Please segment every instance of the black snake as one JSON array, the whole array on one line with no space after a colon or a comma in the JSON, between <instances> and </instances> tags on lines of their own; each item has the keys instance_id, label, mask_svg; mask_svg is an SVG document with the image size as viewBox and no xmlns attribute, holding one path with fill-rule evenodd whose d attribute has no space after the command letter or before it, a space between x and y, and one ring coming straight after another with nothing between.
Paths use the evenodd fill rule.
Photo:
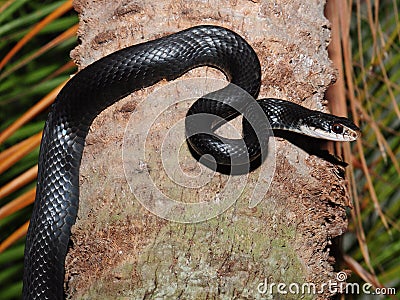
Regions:
<instances>
[{"instance_id":1,"label":"black snake","mask_svg":"<svg viewBox=\"0 0 400 300\"><path fill-rule=\"evenodd\" d=\"M40 149L38 181L35 202L26 241L24 269L23 292L24 299L63 299L64 264L72 226L75 222L79 204L79 169L86 136L93 120L101 111L118 100L139 89L150 86L163 79L174 80L189 70L201 66L212 66L222 71L231 83L240 87L254 98L258 95L261 83L261 70L259 61L253 49L237 34L225 28L214 26L197 26L159 39L132 46L113 53L93 63L74 76L65 86L56 98L46 122ZM293 103L277 99L262 99L257 101L267 117L272 129L283 129L331 140L344 141L356 140L359 129L348 119L309 110ZM250 161L260 155L263 145L243 118L246 126L243 131L244 145L240 146L233 140L224 140L217 138L211 134L215 127L215 120L209 120L203 133L191 135L192 131L198 130L196 123L186 122L188 133L188 142L199 155L212 154L219 164L228 164L235 159L242 164L244 154ZM228 120L240 115L231 103L241 101L227 93L227 98L222 101L209 100L206 96L195 102L188 112L188 116L204 113L214 114ZM252 111L246 108L248 118L252 117Z\"/></svg>"}]
</instances>

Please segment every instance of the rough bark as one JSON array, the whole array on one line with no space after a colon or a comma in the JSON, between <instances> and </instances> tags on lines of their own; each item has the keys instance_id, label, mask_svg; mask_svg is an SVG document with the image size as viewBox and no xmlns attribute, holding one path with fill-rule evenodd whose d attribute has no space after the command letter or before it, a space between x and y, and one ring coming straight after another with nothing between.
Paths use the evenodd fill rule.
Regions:
<instances>
[{"instance_id":1,"label":"rough bark","mask_svg":"<svg viewBox=\"0 0 400 300\"><path fill-rule=\"evenodd\" d=\"M226 299L237 298L260 299L278 298L299 299L299 294L276 295L262 294L257 289L260 283L313 283L319 288L321 284L336 281L330 249L331 239L345 232L347 225L345 209L349 201L341 168L313 155L281 138L273 138L276 169L259 179L259 171L253 172L245 181L245 189L233 206L215 218L195 224L185 224L167 221L152 214L139 203L129 189L123 168L122 151L125 129L133 112L146 116L139 103L157 88L167 84L163 82L133 94L107 109L97 117L87 138L81 170L81 201L78 220L73 229L72 246L68 255L66 269L67 290L71 298L102 299L121 297L137 298ZM326 110L323 98L326 89L335 79L335 71L328 58L326 49L330 37L329 24L323 15L325 1L278 0L274 1L219 0L215 1L142 1L78 0L73 4L80 15L80 44L71 54L81 69L105 55L126 46L156 38L197 24L213 24L227 27L239 33L253 46L261 61L263 80L260 97L274 97L290 100L310 108ZM207 196L212 198L225 188L227 177L216 173L211 183L197 191L169 183L158 154L162 139L151 137L148 142L150 154L145 166L161 190L185 202L197 202ZM272 182L262 199L255 207L249 209L249 198L258 181L268 183L268 175L273 176ZM189 78L200 76L224 78L220 73L209 68L201 68L183 76ZM186 111L172 108L169 114L182 119ZM326 289L315 297L325 299L332 293ZM191 158L184 147L183 156ZM312 294L304 298L315 298Z\"/></svg>"}]
</instances>

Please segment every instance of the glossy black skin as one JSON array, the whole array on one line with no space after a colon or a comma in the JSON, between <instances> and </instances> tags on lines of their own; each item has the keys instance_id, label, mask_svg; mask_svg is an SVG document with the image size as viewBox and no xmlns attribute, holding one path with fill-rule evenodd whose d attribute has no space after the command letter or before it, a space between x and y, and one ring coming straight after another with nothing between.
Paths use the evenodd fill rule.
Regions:
<instances>
[{"instance_id":1,"label":"glossy black skin","mask_svg":"<svg viewBox=\"0 0 400 300\"><path fill-rule=\"evenodd\" d=\"M52 107L46 123L40 149L37 192L26 241L23 286L23 299L62 299L64 295L63 287L64 277L64 264L72 226L75 222L79 203L79 169L86 136L90 125L96 116L107 107L127 95L144 87L150 86L163 79L172 80L179 77L190 69L201 66L213 66L223 71L231 82L241 87L255 98L259 92L261 75L259 61L252 48L237 34L224 28L213 26L197 26L156 40L126 48L111 54L88 66L72 78L61 91Z\"/></svg>"},{"instance_id":2,"label":"glossy black skin","mask_svg":"<svg viewBox=\"0 0 400 300\"><path fill-rule=\"evenodd\" d=\"M288 101L272 98L259 99L258 102L264 112L268 117L270 124L273 129L283 129L297 132L301 130L301 126L304 125L320 129L327 132L327 133L332 132L339 134L343 133L343 129L346 127L358 133L360 130L353 122L346 118L308 109L304 107Z\"/></svg>"},{"instance_id":3,"label":"glossy black skin","mask_svg":"<svg viewBox=\"0 0 400 300\"><path fill-rule=\"evenodd\" d=\"M303 114L298 105L266 99L255 102L261 83L261 70L259 61L254 51L245 40L235 33L222 27L210 26L198 26L152 41L126 48L111 54L99 60L82 70L69 81L58 95L46 122L40 149L37 191L26 242L24 268L23 299L63 299L64 264L71 232L71 227L75 222L79 204L79 170L86 136L90 126L95 117L108 106L135 91L154 84L163 79L174 80L191 69L201 66L211 66L221 70L232 84L244 89L239 93L231 93L229 88L207 95L195 102L188 112L189 117L203 112L213 114L229 120L242 113L245 115L243 126L244 145L234 140L224 140L211 135L216 126L214 118L196 125L187 120L188 143L201 155L207 153L213 155L219 164L235 163L242 164L260 156L268 141L268 134L261 135L271 129L268 123L279 128L295 126L296 121L287 118L314 118L308 113ZM198 125L206 134L190 136L191 132L196 132ZM256 120L254 129L248 124L252 120Z\"/></svg>"}]
</instances>

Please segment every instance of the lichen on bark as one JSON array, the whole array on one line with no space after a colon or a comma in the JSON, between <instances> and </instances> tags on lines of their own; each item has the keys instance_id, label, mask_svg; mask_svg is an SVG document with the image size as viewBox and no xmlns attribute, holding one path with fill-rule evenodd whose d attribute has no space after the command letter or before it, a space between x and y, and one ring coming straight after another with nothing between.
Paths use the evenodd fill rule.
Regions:
<instances>
[{"instance_id":1,"label":"lichen on bark","mask_svg":"<svg viewBox=\"0 0 400 300\"><path fill-rule=\"evenodd\" d=\"M268 299L274 296L258 291L261 283L311 283L318 286L336 278L330 251L331 239L342 234L347 226L345 209L348 202L348 196L340 167L310 154L281 138L274 138L276 166L272 182L260 203L250 209L248 202L252 188L259 179L257 172L250 173L245 189L236 203L225 212L210 220L194 224L184 224L169 222L150 213L134 198L127 184L121 156L125 128L133 112L146 115L138 109L138 104L156 88L163 86L164 82L152 87L144 89L129 96L104 111L96 119L87 138L81 170L81 201L78 220L73 229L72 246L68 255L66 269L67 291L71 298L94 298L111 299L116 297L201 299L208 298L229 298ZM323 15L324 1L311 2L282 0L272 1L219 0L215 1L75 1L74 5L80 16L79 36L81 43L71 54L80 69L107 54L129 45L149 40L198 24L213 24L227 27L239 33L252 45L261 60L263 80L260 97L274 97L290 100L313 109L325 109L323 98L326 89L335 79L336 73L329 60L326 48L330 38L329 24ZM198 193L191 191L182 192L180 187L166 186L170 193L184 193L184 202L199 202ZM219 73L207 67L188 73L184 78L203 76L225 78ZM156 181L163 181L160 161L149 159L146 163ZM151 139L147 142L154 147L152 157L156 157L160 139ZM326 299L331 293L327 290L320 294L304 297ZM203 194L218 193L218 185L211 185ZM214 174L222 189L225 184L225 178L219 174ZM287 299L297 299L299 295L288 295Z\"/></svg>"}]
</instances>

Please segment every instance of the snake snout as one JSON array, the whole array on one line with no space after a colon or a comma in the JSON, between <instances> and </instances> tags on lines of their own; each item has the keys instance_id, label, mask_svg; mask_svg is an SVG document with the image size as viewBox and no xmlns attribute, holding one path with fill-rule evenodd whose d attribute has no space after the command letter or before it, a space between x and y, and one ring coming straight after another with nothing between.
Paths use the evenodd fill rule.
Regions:
<instances>
[{"instance_id":1,"label":"snake snout","mask_svg":"<svg viewBox=\"0 0 400 300\"><path fill-rule=\"evenodd\" d=\"M313 137L326 140L344 142L349 141L347 142L355 141L360 135L360 130L353 122L346 118L315 111L310 111L311 113L306 117L301 120L300 129L300 133Z\"/></svg>"}]
</instances>

